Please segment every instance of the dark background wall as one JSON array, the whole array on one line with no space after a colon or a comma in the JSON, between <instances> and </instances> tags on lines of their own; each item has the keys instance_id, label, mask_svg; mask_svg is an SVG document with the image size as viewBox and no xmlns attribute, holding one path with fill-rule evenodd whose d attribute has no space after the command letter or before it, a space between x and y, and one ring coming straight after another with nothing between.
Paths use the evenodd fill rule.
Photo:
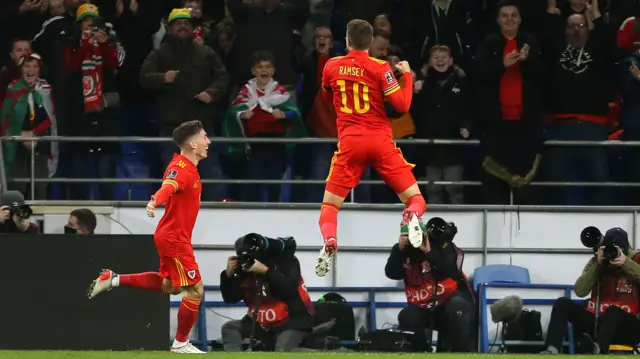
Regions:
<instances>
[{"instance_id":1,"label":"dark background wall","mask_svg":"<svg viewBox=\"0 0 640 359\"><path fill-rule=\"evenodd\" d=\"M158 271L158 259L152 236L148 235L94 235L90 236L72 235L3 235L0 239L0 277L4 285L0 298L0 349L141 350L167 350L169 343L169 297L158 293L125 288L117 288L89 300L86 294L90 284L105 267L120 273Z\"/></svg>"}]
</instances>

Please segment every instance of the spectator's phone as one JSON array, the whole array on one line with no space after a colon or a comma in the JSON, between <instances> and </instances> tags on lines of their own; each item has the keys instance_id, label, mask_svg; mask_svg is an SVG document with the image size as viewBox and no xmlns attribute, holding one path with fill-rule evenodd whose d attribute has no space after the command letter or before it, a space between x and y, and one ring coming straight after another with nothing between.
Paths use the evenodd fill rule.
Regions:
<instances>
[{"instance_id":1,"label":"spectator's phone","mask_svg":"<svg viewBox=\"0 0 640 359\"><path fill-rule=\"evenodd\" d=\"M104 18L98 16L93 18L93 26L92 31L95 32L102 30L106 30L106 22L104 19Z\"/></svg>"}]
</instances>

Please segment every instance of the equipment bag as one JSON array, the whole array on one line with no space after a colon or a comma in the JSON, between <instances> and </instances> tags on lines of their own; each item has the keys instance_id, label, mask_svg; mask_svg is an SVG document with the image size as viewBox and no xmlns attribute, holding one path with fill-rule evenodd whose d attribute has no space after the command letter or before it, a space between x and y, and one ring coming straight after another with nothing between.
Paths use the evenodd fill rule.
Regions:
<instances>
[{"instance_id":1,"label":"equipment bag","mask_svg":"<svg viewBox=\"0 0 640 359\"><path fill-rule=\"evenodd\" d=\"M336 323L332 328L325 332L310 337L305 340L305 347L317 349L322 349L326 348L328 342L333 343L341 341L355 341L355 318L353 310L344 297L336 293L327 293L321 297L319 301L314 304L315 311L314 326L320 325L335 319Z\"/></svg>"},{"instance_id":2,"label":"equipment bag","mask_svg":"<svg viewBox=\"0 0 640 359\"><path fill-rule=\"evenodd\" d=\"M543 344L532 343L531 345L514 345L510 346L505 344L505 341L531 341L544 342L541 319L541 313L532 309L531 311L524 309L516 321L504 323L502 329L502 339L501 352L522 353L538 353L545 348Z\"/></svg>"}]
</instances>

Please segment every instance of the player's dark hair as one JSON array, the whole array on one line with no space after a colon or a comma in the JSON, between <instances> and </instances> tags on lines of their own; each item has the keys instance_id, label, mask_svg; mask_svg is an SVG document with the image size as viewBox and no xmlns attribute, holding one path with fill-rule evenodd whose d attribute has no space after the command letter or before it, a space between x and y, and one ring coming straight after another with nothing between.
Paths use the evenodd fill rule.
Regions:
<instances>
[{"instance_id":1,"label":"player's dark hair","mask_svg":"<svg viewBox=\"0 0 640 359\"><path fill-rule=\"evenodd\" d=\"M79 227L91 234L93 234L95 229L97 225L96 215L89 209L85 208L76 209L71 212L70 215L76 217Z\"/></svg>"},{"instance_id":2,"label":"player's dark hair","mask_svg":"<svg viewBox=\"0 0 640 359\"><path fill-rule=\"evenodd\" d=\"M385 39L390 41L391 37L389 33L387 31L379 29L374 29L373 32L372 36L373 38L377 37L381 37Z\"/></svg>"},{"instance_id":3,"label":"player's dark hair","mask_svg":"<svg viewBox=\"0 0 640 359\"><path fill-rule=\"evenodd\" d=\"M200 133L201 130L203 130L203 126L201 122L197 120L189 121L183 123L173 130L173 141L180 147L186 143L188 139Z\"/></svg>"},{"instance_id":4,"label":"player's dark hair","mask_svg":"<svg viewBox=\"0 0 640 359\"><path fill-rule=\"evenodd\" d=\"M275 68L275 57L272 52L266 51L258 51L254 53L253 53L251 58L251 62L252 66L253 67L261 63L262 62L270 62Z\"/></svg>"},{"instance_id":5,"label":"player's dark hair","mask_svg":"<svg viewBox=\"0 0 640 359\"><path fill-rule=\"evenodd\" d=\"M520 8L520 2L516 0L500 0L496 5L496 16L499 17L501 9L505 7L511 7L511 6L515 7L518 11L518 13L521 13Z\"/></svg>"},{"instance_id":6,"label":"player's dark hair","mask_svg":"<svg viewBox=\"0 0 640 359\"><path fill-rule=\"evenodd\" d=\"M12 52L16 43L21 42L27 42L31 44L31 39L21 36L13 38L12 38L9 44L9 52Z\"/></svg>"},{"instance_id":7,"label":"player's dark hair","mask_svg":"<svg viewBox=\"0 0 640 359\"><path fill-rule=\"evenodd\" d=\"M367 21L359 19L355 19L348 22L347 27L347 37L349 41L351 48L358 50L365 50L369 48L371 44L373 37L373 27Z\"/></svg>"}]
</instances>

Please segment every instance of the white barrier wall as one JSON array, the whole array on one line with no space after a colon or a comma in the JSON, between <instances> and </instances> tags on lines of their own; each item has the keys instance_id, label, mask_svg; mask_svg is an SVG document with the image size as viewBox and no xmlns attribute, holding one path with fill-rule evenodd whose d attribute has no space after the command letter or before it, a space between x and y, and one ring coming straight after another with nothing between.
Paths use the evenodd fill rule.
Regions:
<instances>
[{"instance_id":1,"label":"white barrier wall","mask_svg":"<svg viewBox=\"0 0 640 359\"><path fill-rule=\"evenodd\" d=\"M466 254L463 269L470 276L474 269L485 264L511 264L529 268L532 283L573 284L589 258L590 254L555 254L548 250L582 249L578 234L586 227L592 225L604 230L617 226L626 230L634 247L637 242L632 236L637 218L635 213L588 213L505 211L483 211L445 212L429 211L428 216L439 216L456 224L459 230L454 242L463 249L481 249L485 244L489 251L483 264L483 254ZM320 246L322 242L318 227L319 209L228 209L209 208L201 210L194 230L193 245L230 245L243 234L257 232L269 236L294 236L299 246ZM302 265L302 273L307 286L377 287L402 286L398 282L387 279L384 274L387 253L359 253L343 252L338 254L336 283L332 283L332 277L318 278L313 271L317 253L299 252L298 256ZM341 248L352 246L390 249L399 237L400 211L345 210L340 211L338 236ZM154 219L148 218L143 207L140 208L114 208L110 228L111 234L149 234L153 232L162 213L161 208ZM232 251L197 250L196 253L205 285L219 285L219 274L225 267L228 256L233 255ZM246 310L233 308L214 308L207 313L208 338L219 338L221 325L227 320L224 316L240 320ZM562 294L558 291L517 291L506 294L504 289L489 289L489 298L498 298L508 294L520 294L525 298L556 298ZM376 326L381 327L386 323L396 324L398 309L378 309ZM45 222L49 232L60 233L64 224L59 217L45 215ZM404 293L379 293L376 301L405 302ZM509 249L527 249L538 252L524 254L490 253L493 249L505 251ZM356 309L357 327L367 325L365 309ZM345 299L355 301L366 301L366 294L346 293ZM546 330L550 307L535 308L543 313L543 325ZM207 293L207 300L221 300L219 293ZM490 323L490 339L495 336L495 326ZM175 311L172 315L172 332L175 328ZM313 300L323 293L312 293Z\"/></svg>"}]
</instances>

